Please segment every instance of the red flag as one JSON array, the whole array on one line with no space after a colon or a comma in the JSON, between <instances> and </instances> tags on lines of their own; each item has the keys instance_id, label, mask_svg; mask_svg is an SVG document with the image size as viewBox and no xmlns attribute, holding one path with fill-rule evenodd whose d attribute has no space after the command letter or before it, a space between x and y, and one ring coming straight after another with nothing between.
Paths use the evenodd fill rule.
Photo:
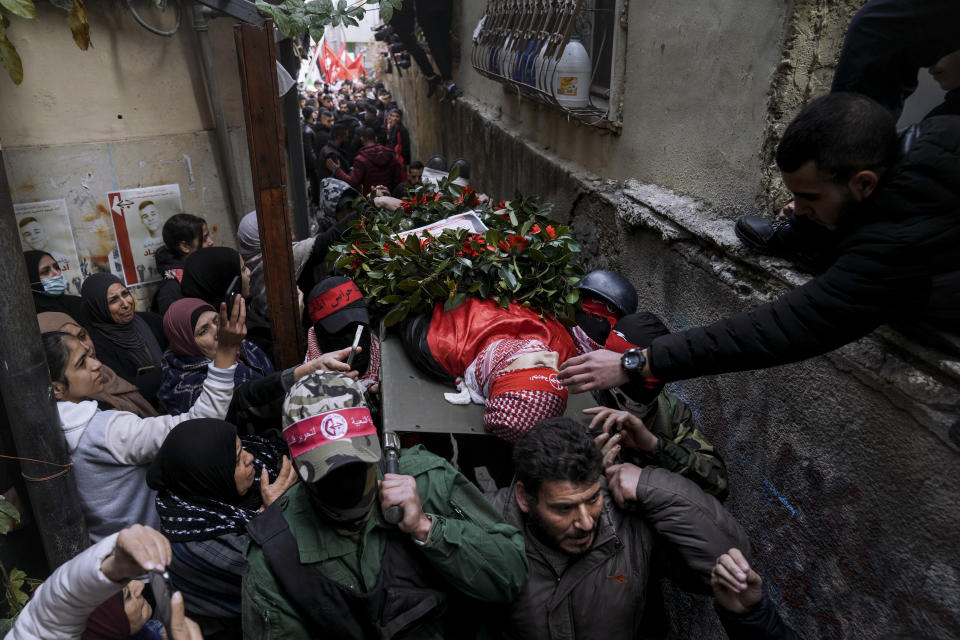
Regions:
<instances>
[{"instance_id":1,"label":"red flag","mask_svg":"<svg viewBox=\"0 0 960 640\"><path fill-rule=\"evenodd\" d=\"M346 44L342 43L340 48L338 52L337 53L337 59L342 61L346 48Z\"/></svg>"},{"instance_id":2,"label":"red flag","mask_svg":"<svg viewBox=\"0 0 960 640\"><path fill-rule=\"evenodd\" d=\"M324 42L324 50L323 57L327 67L327 82L332 83L341 78L348 79L350 76L349 72L336 54L332 50L326 42Z\"/></svg>"}]
</instances>

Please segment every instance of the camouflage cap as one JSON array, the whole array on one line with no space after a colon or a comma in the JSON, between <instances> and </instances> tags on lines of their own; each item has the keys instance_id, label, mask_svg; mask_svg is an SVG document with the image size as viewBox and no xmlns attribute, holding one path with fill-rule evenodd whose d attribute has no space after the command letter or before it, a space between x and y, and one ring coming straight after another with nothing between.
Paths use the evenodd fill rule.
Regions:
<instances>
[{"instance_id":1,"label":"camouflage cap","mask_svg":"<svg viewBox=\"0 0 960 640\"><path fill-rule=\"evenodd\" d=\"M292 386L283 404L283 435L301 477L305 482L315 482L342 465L354 462L376 463L380 460L381 452L377 431L365 403L363 392L355 381L339 373L322 371L307 375Z\"/></svg>"}]
</instances>

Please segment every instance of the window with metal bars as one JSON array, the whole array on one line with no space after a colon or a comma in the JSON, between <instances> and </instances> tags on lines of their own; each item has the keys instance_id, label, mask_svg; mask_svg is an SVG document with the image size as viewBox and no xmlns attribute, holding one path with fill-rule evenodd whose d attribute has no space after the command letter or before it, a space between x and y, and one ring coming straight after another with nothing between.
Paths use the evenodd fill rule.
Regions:
<instances>
[{"instance_id":1,"label":"window with metal bars","mask_svg":"<svg viewBox=\"0 0 960 640\"><path fill-rule=\"evenodd\" d=\"M486 12L475 30L471 63L477 72L516 90L520 97L551 106L586 124L600 127L619 133L621 104L620 97L624 66L626 0L488 0ZM570 59L580 63L579 75L569 78ZM570 99L570 87L576 87L577 99ZM563 56L568 47L577 55ZM589 54L589 63L583 58Z\"/></svg>"}]
</instances>

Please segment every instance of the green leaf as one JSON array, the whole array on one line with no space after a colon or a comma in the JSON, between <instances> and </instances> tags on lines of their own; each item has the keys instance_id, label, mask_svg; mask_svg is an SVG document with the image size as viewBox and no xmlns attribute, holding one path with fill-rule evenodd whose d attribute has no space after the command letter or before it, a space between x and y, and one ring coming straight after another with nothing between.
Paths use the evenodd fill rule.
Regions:
<instances>
[{"instance_id":1,"label":"green leaf","mask_svg":"<svg viewBox=\"0 0 960 640\"><path fill-rule=\"evenodd\" d=\"M567 293L566 298L566 302L570 304L576 304L580 299L580 290L575 289Z\"/></svg>"},{"instance_id":2,"label":"green leaf","mask_svg":"<svg viewBox=\"0 0 960 640\"><path fill-rule=\"evenodd\" d=\"M399 305L389 312L388 312L384 318L384 323L385 327L393 326L403 320L407 315L409 308L405 305Z\"/></svg>"},{"instance_id":3,"label":"green leaf","mask_svg":"<svg viewBox=\"0 0 960 640\"><path fill-rule=\"evenodd\" d=\"M375 270L369 270L366 275L370 278L376 280L382 279L384 276L384 272Z\"/></svg>"},{"instance_id":4,"label":"green leaf","mask_svg":"<svg viewBox=\"0 0 960 640\"><path fill-rule=\"evenodd\" d=\"M402 281L396 286L402 291L412 291L420 287L420 280L413 278L408 278Z\"/></svg>"},{"instance_id":5,"label":"green leaf","mask_svg":"<svg viewBox=\"0 0 960 640\"><path fill-rule=\"evenodd\" d=\"M8 39L4 33L0 35L0 58L8 74L15 85L21 84L23 79L23 71L21 59L15 47Z\"/></svg>"},{"instance_id":6,"label":"green leaf","mask_svg":"<svg viewBox=\"0 0 960 640\"><path fill-rule=\"evenodd\" d=\"M515 227L518 225L518 220L516 216L516 214L512 209L508 211L509 218L512 226Z\"/></svg>"},{"instance_id":7,"label":"green leaf","mask_svg":"<svg viewBox=\"0 0 960 640\"><path fill-rule=\"evenodd\" d=\"M73 7L73 0L50 0L52 4L56 7L61 9L65 11L70 11Z\"/></svg>"},{"instance_id":8,"label":"green leaf","mask_svg":"<svg viewBox=\"0 0 960 640\"><path fill-rule=\"evenodd\" d=\"M444 310L449 311L454 309L464 302L467 296L466 292L458 292L453 298L449 298L444 304Z\"/></svg>"},{"instance_id":9,"label":"green leaf","mask_svg":"<svg viewBox=\"0 0 960 640\"><path fill-rule=\"evenodd\" d=\"M2 7L11 13L25 19L32 19L36 18L36 7L31 0L0 0L0 7Z\"/></svg>"},{"instance_id":10,"label":"green leaf","mask_svg":"<svg viewBox=\"0 0 960 640\"><path fill-rule=\"evenodd\" d=\"M524 236L529 232L535 221L531 218L524 222L519 231L519 235Z\"/></svg>"}]
</instances>

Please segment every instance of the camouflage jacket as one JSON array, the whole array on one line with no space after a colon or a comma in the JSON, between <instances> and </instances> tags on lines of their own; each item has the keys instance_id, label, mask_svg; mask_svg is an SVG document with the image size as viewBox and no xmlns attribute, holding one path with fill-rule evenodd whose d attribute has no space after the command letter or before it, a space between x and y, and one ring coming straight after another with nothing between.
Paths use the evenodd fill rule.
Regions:
<instances>
[{"instance_id":1,"label":"camouflage jacket","mask_svg":"<svg viewBox=\"0 0 960 640\"><path fill-rule=\"evenodd\" d=\"M658 398L658 408L653 417L644 420L644 425L659 439L656 452L649 452L627 449L622 452L621 459L639 466L655 465L691 479L706 492L723 502L728 492L728 480L727 471L723 460L695 423L688 407L678 398L663 391Z\"/></svg>"}]
</instances>

